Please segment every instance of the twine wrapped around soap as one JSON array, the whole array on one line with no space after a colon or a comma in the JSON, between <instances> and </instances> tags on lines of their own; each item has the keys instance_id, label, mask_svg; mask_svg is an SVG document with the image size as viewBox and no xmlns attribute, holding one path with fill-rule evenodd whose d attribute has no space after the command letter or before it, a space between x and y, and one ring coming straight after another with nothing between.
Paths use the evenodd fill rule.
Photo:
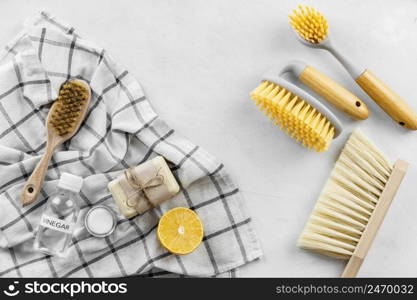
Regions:
<instances>
[{"instance_id":1,"label":"twine wrapped around soap","mask_svg":"<svg viewBox=\"0 0 417 300\"><path fill-rule=\"evenodd\" d=\"M112 195L114 200L123 216L129 219L156 207L175 196L179 192L180 188L173 174L165 160L162 156L157 156L152 159L126 170L107 185Z\"/></svg>"},{"instance_id":2,"label":"twine wrapped around soap","mask_svg":"<svg viewBox=\"0 0 417 300\"><path fill-rule=\"evenodd\" d=\"M146 192L147 189L160 186L164 184L164 178L163 176L159 174L160 169L158 169L158 171L155 176L151 178L146 182L142 185L138 180L131 168L125 170L124 173L127 182L132 188L136 189L151 206L154 207L154 205L147 195ZM136 208L139 202L137 198L133 198L135 199L135 203L130 203L129 200L132 197L127 197L126 200L126 204L127 206L132 208Z\"/></svg>"}]
</instances>

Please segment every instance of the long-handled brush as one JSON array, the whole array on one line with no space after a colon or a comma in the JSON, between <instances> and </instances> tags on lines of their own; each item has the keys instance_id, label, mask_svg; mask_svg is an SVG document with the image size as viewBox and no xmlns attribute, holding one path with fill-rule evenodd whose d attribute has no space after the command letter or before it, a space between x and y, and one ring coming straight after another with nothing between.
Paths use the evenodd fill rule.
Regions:
<instances>
[{"instance_id":1,"label":"long-handled brush","mask_svg":"<svg viewBox=\"0 0 417 300\"><path fill-rule=\"evenodd\" d=\"M89 85L85 81L77 79L73 79L64 83L61 87L58 97L53 104L50 110L46 121L47 137L47 145L42 158L36 167L22 190L21 199L22 205L25 206L36 200L42 186L49 163L56 148L63 143L75 135L84 119L88 109L91 98L91 91Z\"/></svg>"},{"instance_id":2,"label":"long-handled brush","mask_svg":"<svg viewBox=\"0 0 417 300\"><path fill-rule=\"evenodd\" d=\"M299 6L299 10L294 10L293 15L290 16L290 23L297 34L301 43L309 47L327 50L341 63L356 82L395 122L406 128L413 130L417 130L417 115L407 103L395 92L369 70L354 64L336 48L332 44L329 33L329 26L325 17L318 11L310 7Z\"/></svg>"}]
</instances>

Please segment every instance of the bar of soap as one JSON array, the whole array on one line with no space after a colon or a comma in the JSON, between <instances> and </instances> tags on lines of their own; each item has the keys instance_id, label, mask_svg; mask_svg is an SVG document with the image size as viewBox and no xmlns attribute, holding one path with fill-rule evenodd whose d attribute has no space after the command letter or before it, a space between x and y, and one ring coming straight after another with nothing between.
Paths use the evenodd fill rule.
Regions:
<instances>
[{"instance_id":1,"label":"bar of soap","mask_svg":"<svg viewBox=\"0 0 417 300\"><path fill-rule=\"evenodd\" d=\"M112 194L114 200L122 214L127 218L131 218L157 206L166 200L170 199L178 193L180 188L168 165L162 156L158 156L150 160L129 170L136 180L136 187L129 183L124 173L108 184L108 188ZM138 186L143 188L141 190Z\"/></svg>"}]
</instances>

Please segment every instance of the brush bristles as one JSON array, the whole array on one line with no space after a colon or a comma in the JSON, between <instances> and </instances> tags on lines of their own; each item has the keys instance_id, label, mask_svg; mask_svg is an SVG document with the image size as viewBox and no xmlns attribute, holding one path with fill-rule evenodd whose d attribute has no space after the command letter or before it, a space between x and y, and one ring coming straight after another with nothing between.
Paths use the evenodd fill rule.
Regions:
<instances>
[{"instance_id":1,"label":"brush bristles","mask_svg":"<svg viewBox=\"0 0 417 300\"><path fill-rule=\"evenodd\" d=\"M63 136L67 134L72 133L79 123L79 119L89 96L89 90L83 85L74 80L70 80L63 84L59 92L59 95L52 108L50 123L58 135Z\"/></svg>"},{"instance_id":2,"label":"brush bristles","mask_svg":"<svg viewBox=\"0 0 417 300\"><path fill-rule=\"evenodd\" d=\"M355 131L348 140L325 186L322 191L310 217L301 235L298 243L299 247L318 252L330 256L347 259L352 255L386 184L392 171L393 166L374 145L359 132Z\"/></svg>"},{"instance_id":3,"label":"brush bristles","mask_svg":"<svg viewBox=\"0 0 417 300\"><path fill-rule=\"evenodd\" d=\"M286 131L291 137L300 142L306 147L321 152L327 150L333 138L335 129L328 119L306 102L289 91L275 84L268 81L263 81L250 95L262 111L282 129Z\"/></svg>"},{"instance_id":4,"label":"brush bristles","mask_svg":"<svg viewBox=\"0 0 417 300\"><path fill-rule=\"evenodd\" d=\"M328 33L328 23L324 16L319 12L313 8L309 7L304 7L300 5L297 10L293 10L293 15L289 16L290 20L289 22L294 30L305 40L309 42L314 44L319 43L327 37Z\"/></svg>"}]
</instances>

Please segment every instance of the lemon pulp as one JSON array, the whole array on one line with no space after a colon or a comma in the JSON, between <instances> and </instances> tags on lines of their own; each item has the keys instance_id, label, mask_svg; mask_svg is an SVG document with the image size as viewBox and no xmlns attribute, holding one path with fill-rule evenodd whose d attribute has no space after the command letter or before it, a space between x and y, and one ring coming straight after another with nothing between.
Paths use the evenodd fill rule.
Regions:
<instances>
[{"instance_id":1,"label":"lemon pulp","mask_svg":"<svg viewBox=\"0 0 417 300\"><path fill-rule=\"evenodd\" d=\"M193 252L200 244L203 238L203 225L198 215L194 211L184 207L177 207L169 211L162 216L159 222L157 232L157 236L163 247L172 253L182 255Z\"/></svg>"}]
</instances>

